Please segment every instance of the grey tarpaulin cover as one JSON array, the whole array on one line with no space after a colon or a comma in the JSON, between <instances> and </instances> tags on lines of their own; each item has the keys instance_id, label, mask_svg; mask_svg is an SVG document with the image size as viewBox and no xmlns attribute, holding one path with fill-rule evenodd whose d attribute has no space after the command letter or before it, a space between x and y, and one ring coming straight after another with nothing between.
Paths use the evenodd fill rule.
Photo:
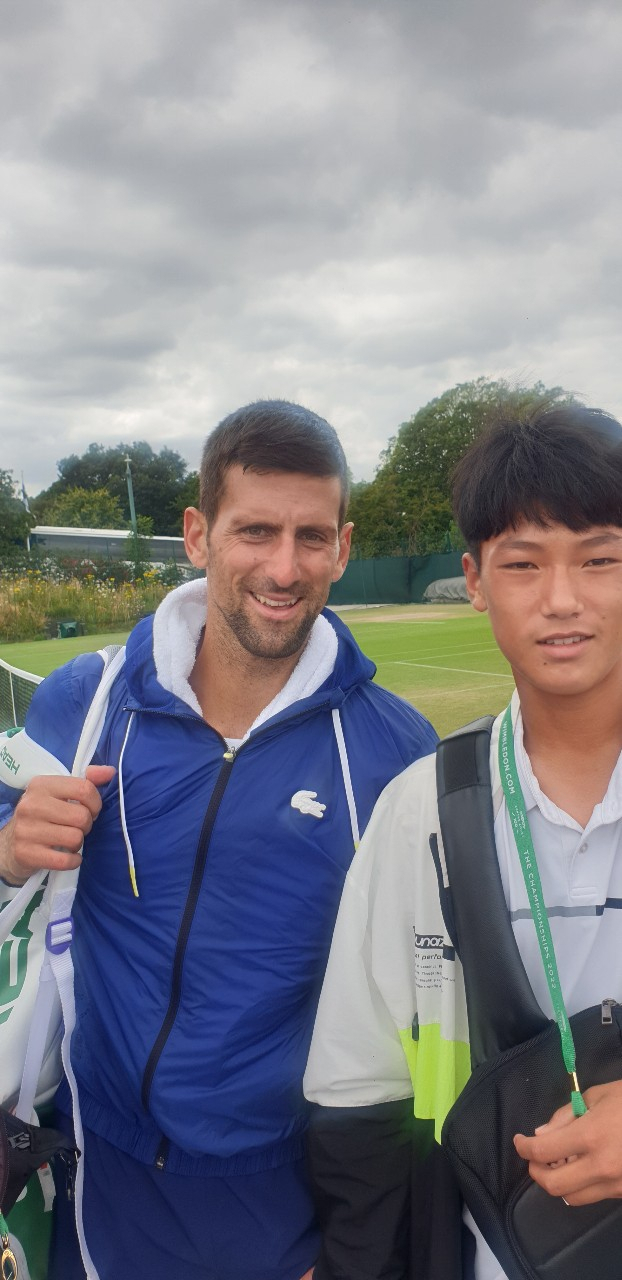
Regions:
<instances>
[{"instance_id":1,"label":"grey tarpaulin cover","mask_svg":"<svg viewBox=\"0 0 622 1280\"><path fill-rule=\"evenodd\" d=\"M428 585L423 596L424 602L442 602L453 601L464 602L468 601L465 578L461 576L436 580Z\"/></svg>"}]
</instances>

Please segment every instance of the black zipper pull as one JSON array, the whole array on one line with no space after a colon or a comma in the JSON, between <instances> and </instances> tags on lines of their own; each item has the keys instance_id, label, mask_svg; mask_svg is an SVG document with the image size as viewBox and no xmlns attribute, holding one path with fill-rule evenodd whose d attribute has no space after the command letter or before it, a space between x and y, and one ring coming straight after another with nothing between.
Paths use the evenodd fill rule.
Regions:
<instances>
[{"instance_id":1,"label":"black zipper pull","mask_svg":"<svg viewBox=\"0 0 622 1280\"><path fill-rule=\"evenodd\" d=\"M613 1020L612 1015L612 1008L617 1005L618 1002L612 998L607 998L601 1001L601 1012L602 1025L612 1025Z\"/></svg>"},{"instance_id":2,"label":"black zipper pull","mask_svg":"<svg viewBox=\"0 0 622 1280\"><path fill-rule=\"evenodd\" d=\"M58 1152L55 1158L64 1166L65 1184L66 1197L69 1202L73 1202L75 1195L75 1184L77 1172L77 1166L79 1153L77 1149L71 1150L62 1150Z\"/></svg>"}]
</instances>

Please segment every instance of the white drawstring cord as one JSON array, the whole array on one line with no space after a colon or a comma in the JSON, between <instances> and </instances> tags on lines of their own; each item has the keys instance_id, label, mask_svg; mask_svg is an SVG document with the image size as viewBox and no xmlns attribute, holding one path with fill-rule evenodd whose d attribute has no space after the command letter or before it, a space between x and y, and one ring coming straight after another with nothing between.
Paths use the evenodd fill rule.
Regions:
<instances>
[{"instance_id":1,"label":"white drawstring cord","mask_svg":"<svg viewBox=\"0 0 622 1280\"><path fill-rule=\"evenodd\" d=\"M128 868L134 896L139 898L133 852L126 820L122 767L124 754L135 712L131 712L120 752L118 770L118 778L121 822L128 859Z\"/></svg>"},{"instance_id":2,"label":"white drawstring cord","mask_svg":"<svg viewBox=\"0 0 622 1280\"><path fill-rule=\"evenodd\" d=\"M360 837L356 807L345 741L340 716L338 709L333 709L332 714L334 730L338 748L349 814L355 851L358 848Z\"/></svg>"}]
</instances>

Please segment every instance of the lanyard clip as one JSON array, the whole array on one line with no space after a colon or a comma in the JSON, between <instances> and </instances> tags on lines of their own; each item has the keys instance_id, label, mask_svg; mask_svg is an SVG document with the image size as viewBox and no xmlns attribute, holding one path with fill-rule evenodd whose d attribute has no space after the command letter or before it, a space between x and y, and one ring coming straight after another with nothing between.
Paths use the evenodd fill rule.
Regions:
<instances>
[{"instance_id":1,"label":"lanyard clip","mask_svg":"<svg viewBox=\"0 0 622 1280\"><path fill-rule=\"evenodd\" d=\"M587 1107L581 1093L577 1077L576 1071L570 1071L568 1074L572 1083L571 1100L570 1098L573 1114L577 1118L585 1114L587 1110Z\"/></svg>"},{"instance_id":2,"label":"lanyard clip","mask_svg":"<svg viewBox=\"0 0 622 1280\"><path fill-rule=\"evenodd\" d=\"M10 1246L9 1238L3 1234L1 1237L2 1252L0 1260L0 1274L3 1280L17 1280L18 1274L17 1260Z\"/></svg>"}]
</instances>

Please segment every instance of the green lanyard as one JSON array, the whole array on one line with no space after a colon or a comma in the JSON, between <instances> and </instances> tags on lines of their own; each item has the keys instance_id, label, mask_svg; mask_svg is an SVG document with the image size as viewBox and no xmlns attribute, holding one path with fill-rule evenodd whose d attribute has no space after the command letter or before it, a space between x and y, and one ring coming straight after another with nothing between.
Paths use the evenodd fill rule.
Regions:
<instances>
[{"instance_id":1,"label":"green lanyard","mask_svg":"<svg viewBox=\"0 0 622 1280\"><path fill-rule=\"evenodd\" d=\"M573 1037L562 994L552 936L545 906L537 862L515 759L511 707L507 707L502 720L499 739L499 762L502 784L538 940L548 986L561 1039L563 1057L566 1069L572 1079L571 1102L574 1116L583 1115L587 1109L579 1088L576 1072L576 1055Z\"/></svg>"}]
</instances>

